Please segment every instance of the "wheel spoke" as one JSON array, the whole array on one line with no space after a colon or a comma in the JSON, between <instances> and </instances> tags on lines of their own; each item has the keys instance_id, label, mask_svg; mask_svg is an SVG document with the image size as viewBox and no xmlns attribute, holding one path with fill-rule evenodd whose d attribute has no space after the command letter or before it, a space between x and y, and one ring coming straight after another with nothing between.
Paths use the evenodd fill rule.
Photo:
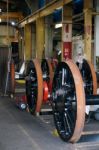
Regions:
<instances>
[{"instance_id":1,"label":"wheel spoke","mask_svg":"<svg viewBox=\"0 0 99 150\"><path fill-rule=\"evenodd\" d=\"M69 119L68 120L67 113L64 113L64 128L65 128L65 130L67 130L67 133L71 133L71 126L69 121ZM68 129L68 130L67 130Z\"/></svg>"}]
</instances>

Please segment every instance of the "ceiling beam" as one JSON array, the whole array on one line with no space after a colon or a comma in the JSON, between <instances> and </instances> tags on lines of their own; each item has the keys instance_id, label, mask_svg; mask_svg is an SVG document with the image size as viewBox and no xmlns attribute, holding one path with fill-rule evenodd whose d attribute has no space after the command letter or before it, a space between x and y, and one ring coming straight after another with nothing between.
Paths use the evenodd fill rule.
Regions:
<instances>
[{"instance_id":1,"label":"ceiling beam","mask_svg":"<svg viewBox=\"0 0 99 150\"><path fill-rule=\"evenodd\" d=\"M19 27L24 27L25 25L26 24L34 22L37 18L43 17L49 15L55 11L55 9L62 7L62 6L71 2L73 1L71 0L53 0L53 1L45 5L46 6L42 8L31 15L25 18L19 23Z\"/></svg>"},{"instance_id":2,"label":"ceiling beam","mask_svg":"<svg viewBox=\"0 0 99 150\"><path fill-rule=\"evenodd\" d=\"M9 19L13 19L11 18L21 20L23 19L22 13L20 12L7 12L9 13L4 13L0 14L0 18L3 19L7 19L7 16Z\"/></svg>"}]
</instances>

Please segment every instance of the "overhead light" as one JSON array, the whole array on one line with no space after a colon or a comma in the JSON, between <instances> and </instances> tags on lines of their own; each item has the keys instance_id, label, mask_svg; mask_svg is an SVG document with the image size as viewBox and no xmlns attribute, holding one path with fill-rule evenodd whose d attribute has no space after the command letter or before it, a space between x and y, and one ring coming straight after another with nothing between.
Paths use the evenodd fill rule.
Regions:
<instances>
[{"instance_id":1,"label":"overhead light","mask_svg":"<svg viewBox=\"0 0 99 150\"><path fill-rule=\"evenodd\" d=\"M14 26L15 26L15 22L13 21L10 23Z\"/></svg>"},{"instance_id":2,"label":"overhead light","mask_svg":"<svg viewBox=\"0 0 99 150\"><path fill-rule=\"evenodd\" d=\"M2 19L0 17L0 22L2 22Z\"/></svg>"},{"instance_id":3,"label":"overhead light","mask_svg":"<svg viewBox=\"0 0 99 150\"><path fill-rule=\"evenodd\" d=\"M55 28L58 29L56 28L61 28L62 27L62 23L57 23L59 24L55 24Z\"/></svg>"},{"instance_id":4,"label":"overhead light","mask_svg":"<svg viewBox=\"0 0 99 150\"><path fill-rule=\"evenodd\" d=\"M55 9L58 10L62 9L62 7L58 7L58 8Z\"/></svg>"},{"instance_id":5,"label":"overhead light","mask_svg":"<svg viewBox=\"0 0 99 150\"><path fill-rule=\"evenodd\" d=\"M2 10L0 7L0 12L1 14Z\"/></svg>"}]
</instances>

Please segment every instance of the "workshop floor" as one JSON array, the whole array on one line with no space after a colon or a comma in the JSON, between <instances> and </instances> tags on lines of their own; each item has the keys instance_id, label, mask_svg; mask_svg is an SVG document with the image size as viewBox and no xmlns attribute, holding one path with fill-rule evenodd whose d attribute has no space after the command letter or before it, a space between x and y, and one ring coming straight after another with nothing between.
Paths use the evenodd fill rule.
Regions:
<instances>
[{"instance_id":1,"label":"workshop floor","mask_svg":"<svg viewBox=\"0 0 99 150\"><path fill-rule=\"evenodd\" d=\"M91 121L91 123L86 124L86 127L89 131L84 132L82 137L78 143L74 144L69 144L62 141L55 132L55 129L53 121L52 116L44 115L36 117L31 116L30 114L25 111L22 111L18 109L15 105L14 100L7 97L0 97L0 150L99 150L99 127L98 122L95 122ZM88 129L94 129L94 132L93 132ZM88 134L86 137L86 133Z\"/></svg>"}]
</instances>

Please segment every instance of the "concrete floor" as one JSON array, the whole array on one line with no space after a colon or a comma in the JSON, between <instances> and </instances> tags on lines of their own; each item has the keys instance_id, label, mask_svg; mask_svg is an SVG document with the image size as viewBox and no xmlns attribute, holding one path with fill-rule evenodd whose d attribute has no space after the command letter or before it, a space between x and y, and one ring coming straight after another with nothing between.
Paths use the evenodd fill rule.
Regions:
<instances>
[{"instance_id":1,"label":"concrete floor","mask_svg":"<svg viewBox=\"0 0 99 150\"><path fill-rule=\"evenodd\" d=\"M93 135L91 138L91 141L86 140L86 137L82 139L77 143L75 144L71 144L63 142L59 137L54 135L53 132L55 128L53 122L52 116L44 116L34 117L25 111L22 111L18 109L15 105L14 100L7 97L0 97L0 150L99 150L99 135L97 134L98 137L93 140L92 139ZM99 124L98 126L96 122L93 126L96 125L96 130L99 130Z\"/></svg>"}]
</instances>

